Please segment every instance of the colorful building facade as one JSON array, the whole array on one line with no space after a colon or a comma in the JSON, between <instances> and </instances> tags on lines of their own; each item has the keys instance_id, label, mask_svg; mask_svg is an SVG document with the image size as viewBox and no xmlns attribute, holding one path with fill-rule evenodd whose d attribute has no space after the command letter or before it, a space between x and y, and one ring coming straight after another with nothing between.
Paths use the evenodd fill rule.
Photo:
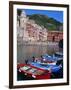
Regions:
<instances>
[{"instance_id":1,"label":"colorful building facade","mask_svg":"<svg viewBox=\"0 0 71 90\"><path fill-rule=\"evenodd\" d=\"M53 42L58 42L63 39L63 32L61 31L48 31L48 37L47 35L48 41Z\"/></svg>"}]
</instances>

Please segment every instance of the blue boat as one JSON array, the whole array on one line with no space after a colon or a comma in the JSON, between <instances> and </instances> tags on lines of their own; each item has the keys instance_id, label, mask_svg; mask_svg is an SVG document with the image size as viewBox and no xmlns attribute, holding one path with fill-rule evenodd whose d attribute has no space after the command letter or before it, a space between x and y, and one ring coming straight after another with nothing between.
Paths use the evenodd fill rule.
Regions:
<instances>
[{"instance_id":1,"label":"blue boat","mask_svg":"<svg viewBox=\"0 0 71 90\"><path fill-rule=\"evenodd\" d=\"M52 72L53 73L54 72L58 72L62 67L62 65L44 65L39 63L33 62L32 61L31 65L36 67L39 68L46 70L48 70Z\"/></svg>"},{"instance_id":2,"label":"blue boat","mask_svg":"<svg viewBox=\"0 0 71 90\"><path fill-rule=\"evenodd\" d=\"M57 52L52 55L50 55L46 54L42 55L43 59L50 61L59 61L63 59L63 53L61 52Z\"/></svg>"},{"instance_id":3,"label":"blue boat","mask_svg":"<svg viewBox=\"0 0 71 90\"><path fill-rule=\"evenodd\" d=\"M51 55L46 54L42 55L42 62L38 57L37 59L35 58L36 59L32 62L30 62L31 65L42 69L49 70L52 72L57 72L63 67L62 63L63 65L63 53L57 52L55 54Z\"/></svg>"}]
</instances>

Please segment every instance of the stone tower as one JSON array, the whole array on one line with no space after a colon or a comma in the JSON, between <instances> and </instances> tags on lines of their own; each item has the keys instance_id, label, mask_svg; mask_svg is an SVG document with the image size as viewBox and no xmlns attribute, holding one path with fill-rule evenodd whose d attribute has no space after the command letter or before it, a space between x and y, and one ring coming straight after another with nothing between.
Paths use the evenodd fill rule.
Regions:
<instances>
[{"instance_id":1,"label":"stone tower","mask_svg":"<svg viewBox=\"0 0 71 90\"><path fill-rule=\"evenodd\" d=\"M26 40L24 41L28 40L28 33L26 29L27 17L25 11L23 10L20 17L20 28L22 32L23 36L23 40Z\"/></svg>"},{"instance_id":2,"label":"stone tower","mask_svg":"<svg viewBox=\"0 0 71 90\"><path fill-rule=\"evenodd\" d=\"M27 22L26 18L26 14L24 10L23 10L20 16L20 26L22 29L26 29L26 20Z\"/></svg>"}]
</instances>

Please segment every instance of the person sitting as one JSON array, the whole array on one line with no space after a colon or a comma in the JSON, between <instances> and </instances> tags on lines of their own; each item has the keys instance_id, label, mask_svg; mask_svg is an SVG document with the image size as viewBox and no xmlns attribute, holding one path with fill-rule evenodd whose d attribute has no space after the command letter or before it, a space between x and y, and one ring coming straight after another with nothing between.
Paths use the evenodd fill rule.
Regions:
<instances>
[{"instance_id":1,"label":"person sitting","mask_svg":"<svg viewBox=\"0 0 71 90\"><path fill-rule=\"evenodd\" d=\"M40 58L42 64L43 62L43 56L41 54Z\"/></svg>"},{"instance_id":2,"label":"person sitting","mask_svg":"<svg viewBox=\"0 0 71 90\"><path fill-rule=\"evenodd\" d=\"M32 60L34 63L35 61L35 57L33 55Z\"/></svg>"},{"instance_id":3,"label":"person sitting","mask_svg":"<svg viewBox=\"0 0 71 90\"><path fill-rule=\"evenodd\" d=\"M33 62L37 62L38 60L38 58L35 58L33 55L32 60Z\"/></svg>"}]
</instances>

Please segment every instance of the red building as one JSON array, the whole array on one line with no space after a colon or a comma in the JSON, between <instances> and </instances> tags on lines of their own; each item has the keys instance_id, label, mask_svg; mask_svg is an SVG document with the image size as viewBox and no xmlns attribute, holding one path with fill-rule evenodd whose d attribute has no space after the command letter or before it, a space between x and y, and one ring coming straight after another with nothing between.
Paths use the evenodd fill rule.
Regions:
<instances>
[{"instance_id":1,"label":"red building","mask_svg":"<svg viewBox=\"0 0 71 90\"><path fill-rule=\"evenodd\" d=\"M48 31L48 36L47 37L48 41L53 42L59 42L62 38L63 40L63 32L61 31Z\"/></svg>"}]
</instances>

